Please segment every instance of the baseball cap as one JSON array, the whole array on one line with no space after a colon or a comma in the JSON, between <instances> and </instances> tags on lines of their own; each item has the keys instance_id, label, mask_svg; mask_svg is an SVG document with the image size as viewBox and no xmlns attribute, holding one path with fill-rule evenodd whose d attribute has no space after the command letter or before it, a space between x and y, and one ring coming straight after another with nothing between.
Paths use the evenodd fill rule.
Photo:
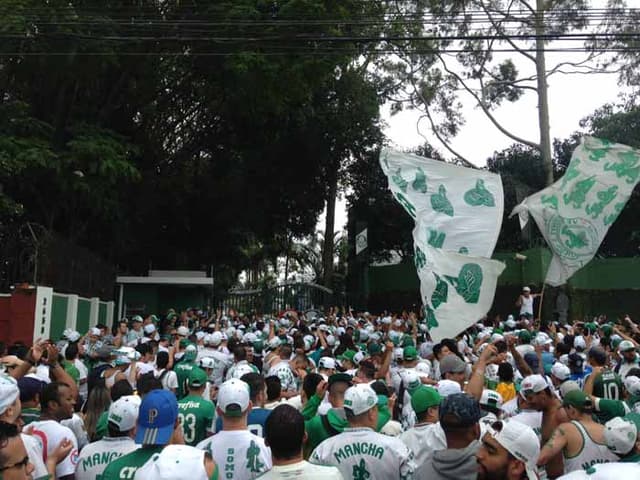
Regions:
<instances>
[{"instance_id":1,"label":"baseball cap","mask_svg":"<svg viewBox=\"0 0 640 480\"><path fill-rule=\"evenodd\" d=\"M145 333L150 334L154 333L156 330L156 328L154 324L148 324L143 327Z\"/></svg>"},{"instance_id":2,"label":"baseball cap","mask_svg":"<svg viewBox=\"0 0 640 480\"><path fill-rule=\"evenodd\" d=\"M200 367L205 368L214 368L216 365L216 360L212 357L202 357L200 360Z\"/></svg>"},{"instance_id":3,"label":"baseball cap","mask_svg":"<svg viewBox=\"0 0 640 480\"><path fill-rule=\"evenodd\" d=\"M354 357L357 353L353 350L346 350L337 358L342 361L347 360L353 362L354 362Z\"/></svg>"},{"instance_id":4,"label":"baseball cap","mask_svg":"<svg viewBox=\"0 0 640 480\"><path fill-rule=\"evenodd\" d=\"M419 375L414 371L407 371L405 374L401 374L403 386L408 390L410 394L416 390L416 389L422 385Z\"/></svg>"},{"instance_id":5,"label":"baseball cap","mask_svg":"<svg viewBox=\"0 0 640 480\"><path fill-rule=\"evenodd\" d=\"M344 398L344 408L350 410L355 415L359 415L368 411L377 405L378 398L374 390L367 384L359 384L350 387L346 390Z\"/></svg>"},{"instance_id":6,"label":"baseball cap","mask_svg":"<svg viewBox=\"0 0 640 480\"><path fill-rule=\"evenodd\" d=\"M108 411L108 422L117 426L120 432L127 432L135 427L138 417L141 401L140 397L133 395L128 395L120 398L111 404Z\"/></svg>"},{"instance_id":7,"label":"baseball cap","mask_svg":"<svg viewBox=\"0 0 640 480\"><path fill-rule=\"evenodd\" d=\"M523 330L519 332L518 337L521 343L530 343L531 339L531 334L530 332L526 330Z\"/></svg>"},{"instance_id":8,"label":"baseball cap","mask_svg":"<svg viewBox=\"0 0 640 480\"><path fill-rule=\"evenodd\" d=\"M575 349L579 348L583 350L586 348L586 341L583 336L576 336L574 339L574 343L573 345Z\"/></svg>"},{"instance_id":9,"label":"baseball cap","mask_svg":"<svg viewBox=\"0 0 640 480\"><path fill-rule=\"evenodd\" d=\"M240 416L246 411L249 406L250 400L250 393L248 384L236 378L225 381L220 387L217 399L218 400L217 407L227 416Z\"/></svg>"},{"instance_id":10,"label":"baseball cap","mask_svg":"<svg viewBox=\"0 0 640 480\"><path fill-rule=\"evenodd\" d=\"M197 354L197 349L195 345L191 344L188 344L185 349L183 358L186 360L193 360L196 358Z\"/></svg>"},{"instance_id":11,"label":"baseball cap","mask_svg":"<svg viewBox=\"0 0 640 480\"><path fill-rule=\"evenodd\" d=\"M549 335L543 332L539 332L535 337L533 343L536 345L545 346L543 345L548 345L553 343L553 341L549 336Z\"/></svg>"},{"instance_id":12,"label":"baseball cap","mask_svg":"<svg viewBox=\"0 0 640 480\"><path fill-rule=\"evenodd\" d=\"M628 351L635 350L635 346L634 345L631 341L627 340L624 340L620 342L619 347L619 351L623 352Z\"/></svg>"},{"instance_id":13,"label":"baseball cap","mask_svg":"<svg viewBox=\"0 0 640 480\"><path fill-rule=\"evenodd\" d=\"M593 409L593 404L591 398L586 393L581 390L571 390L564 395L562 402L563 406L571 406L581 411L587 411Z\"/></svg>"},{"instance_id":14,"label":"baseball cap","mask_svg":"<svg viewBox=\"0 0 640 480\"><path fill-rule=\"evenodd\" d=\"M634 375L625 377L623 382L626 390L632 395L640 395L640 378Z\"/></svg>"},{"instance_id":15,"label":"baseball cap","mask_svg":"<svg viewBox=\"0 0 640 480\"><path fill-rule=\"evenodd\" d=\"M579 384L575 381L571 380L567 380L562 383L559 388L561 397L567 396L566 395L570 392L575 390L579 390L581 389Z\"/></svg>"},{"instance_id":16,"label":"baseball cap","mask_svg":"<svg viewBox=\"0 0 640 480\"><path fill-rule=\"evenodd\" d=\"M91 329L90 327L89 333L92 335L96 335L96 336L101 334L101 332L99 328L93 327Z\"/></svg>"},{"instance_id":17,"label":"baseball cap","mask_svg":"<svg viewBox=\"0 0 640 480\"><path fill-rule=\"evenodd\" d=\"M548 388L547 380L542 376L537 374L528 376L522 381L520 391L523 397L527 396L526 395L538 393Z\"/></svg>"},{"instance_id":18,"label":"baseball cap","mask_svg":"<svg viewBox=\"0 0 640 480\"><path fill-rule=\"evenodd\" d=\"M501 395L497 392L493 390L488 389L484 389L482 393L481 398L479 402L481 407L487 409L491 411L499 411L502 407L503 403L503 399Z\"/></svg>"},{"instance_id":19,"label":"baseball cap","mask_svg":"<svg viewBox=\"0 0 640 480\"><path fill-rule=\"evenodd\" d=\"M196 367L191 370L188 379L188 384L190 388L199 388L205 386L207 382L207 375L205 371L200 368Z\"/></svg>"},{"instance_id":20,"label":"baseball cap","mask_svg":"<svg viewBox=\"0 0 640 480\"><path fill-rule=\"evenodd\" d=\"M440 423L445 430L448 428L462 428L471 426L477 423L482 415L478 401L474 398L464 393L456 393L443 398L440 404L439 413Z\"/></svg>"},{"instance_id":21,"label":"baseball cap","mask_svg":"<svg viewBox=\"0 0 640 480\"><path fill-rule=\"evenodd\" d=\"M40 395L45 384L42 380L31 375L27 375L18 379L17 384L20 391L20 396L21 402L28 401L34 399L36 394Z\"/></svg>"},{"instance_id":22,"label":"baseball cap","mask_svg":"<svg viewBox=\"0 0 640 480\"><path fill-rule=\"evenodd\" d=\"M353 357L352 361L357 365L359 365L362 360L366 357L365 353L361 351L358 351Z\"/></svg>"},{"instance_id":23,"label":"baseball cap","mask_svg":"<svg viewBox=\"0 0 640 480\"><path fill-rule=\"evenodd\" d=\"M334 358L330 357L321 357L318 364L319 368L330 369L335 369L336 367L336 362Z\"/></svg>"},{"instance_id":24,"label":"baseball cap","mask_svg":"<svg viewBox=\"0 0 640 480\"><path fill-rule=\"evenodd\" d=\"M523 292L529 292L531 291L530 287L526 286L525 285L522 289Z\"/></svg>"},{"instance_id":25,"label":"baseball cap","mask_svg":"<svg viewBox=\"0 0 640 480\"><path fill-rule=\"evenodd\" d=\"M450 373L460 373L466 371L466 365L456 354L451 354L444 357L440 362L440 370L441 374Z\"/></svg>"},{"instance_id":26,"label":"baseball cap","mask_svg":"<svg viewBox=\"0 0 640 480\"><path fill-rule=\"evenodd\" d=\"M412 346L408 346L403 349L403 360L407 361L411 361L416 359L418 355L416 348Z\"/></svg>"},{"instance_id":27,"label":"baseball cap","mask_svg":"<svg viewBox=\"0 0 640 480\"><path fill-rule=\"evenodd\" d=\"M134 480L158 479L159 480L182 480L186 478L190 480L209 480L206 472L204 460L206 451L187 445L168 445L159 453L155 454L141 467L135 473Z\"/></svg>"},{"instance_id":28,"label":"baseball cap","mask_svg":"<svg viewBox=\"0 0 640 480\"><path fill-rule=\"evenodd\" d=\"M370 343L367 348L369 355L371 356L379 354L382 352L382 346L378 343Z\"/></svg>"},{"instance_id":29,"label":"baseball cap","mask_svg":"<svg viewBox=\"0 0 640 480\"><path fill-rule=\"evenodd\" d=\"M178 416L178 404L175 396L171 391L157 389L150 392L145 396L140 405L135 443L145 445L164 445L168 443L173 433L176 420Z\"/></svg>"},{"instance_id":30,"label":"baseball cap","mask_svg":"<svg viewBox=\"0 0 640 480\"><path fill-rule=\"evenodd\" d=\"M512 455L517 459L524 463L527 476L529 480L538 480L536 463L540 453L540 443L537 436L531 427L523 423L513 420L504 420L496 422L488 428L488 433L492 435L494 439ZM500 428L494 428L500 426Z\"/></svg>"},{"instance_id":31,"label":"baseball cap","mask_svg":"<svg viewBox=\"0 0 640 480\"><path fill-rule=\"evenodd\" d=\"M610 450L619 455L625 455L631 451L637 440L638 429L635 423L627 419L620 417L615 417L604 424L604 437L606 445Z\"/></svg>"},{"instance_id":32,"label":"baseball cap","mask_svg":"<svg viewBox=\"0 0 640 480\"><path fill-rule=\"evenodd\" d=\"M601 326L601 330L604 336L607 337L611 336L611 335L613 332L613 328L611 325L607 324Z\"/></svg>"},{"instance_id":33,"label":"baseball cap","mask_svg":"<svg viewBox=\"0 0 640 480\"><path fill-rule=\"evenodd\" d=\"M452 380L440 380L436 387L439 393L443 398L453 394L461 393L462 389L459 383Z\"/></svg>"},{"instance_id":34,"label":"baseball cap","mask_svg":"<svg viewBox=\"0 0 640 480\"><path fill-rule=\"evenodd\" d=\"M5 413L8 408L19 398L20 392L16 380L12 377L5 375L0 375L0 414Z\"/></svg>"},{"instance_id":35,"label":"baseball cap","mask_svg":"<svg viewBox=\"0 0 640 480\"><path fill-rule=\"evenodd\" d=\"M414 411L418 414L424 412L429 408L440 405L442 398L436 389L425 385L421 385L415 390L411 396L411 405Z\"/></svg>"},{"instance_id":36,"label":"baseball cap","mask_svg":"<svg viewBox=\"0 0 640 480\"><path fill-rule=\"evenodd\" d=\"M187 336L189 335L189 329L185 326L179 326L176 331L177 335L186 337Z\"/></svg>"},{"instance_id":37,"label":"baseball cap","mask_svg":"<svg viewBox=\"0 0 640 480\"><path fill-rule=\"evenodd\" d=\"M144 321L140 315L136 315L132 318L132 322L141 323Z\"/></svg>"},{"instance_id":38,"label":"baseball cap","mask_svg":"<svg viewBox=\"0 0 640 480\"><path fill-rule=\"evenodd\" d=\"M555 362L551 368L551 375L557 378L558 380L563 381L570 377L571 373L570 369L565 365L559 362Z\"/></svg>"}]
</instances>

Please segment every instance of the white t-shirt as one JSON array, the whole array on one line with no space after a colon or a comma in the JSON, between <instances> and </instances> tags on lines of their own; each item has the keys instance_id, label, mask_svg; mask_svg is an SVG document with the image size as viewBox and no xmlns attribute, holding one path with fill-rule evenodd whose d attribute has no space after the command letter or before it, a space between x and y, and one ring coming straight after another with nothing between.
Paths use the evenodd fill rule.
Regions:
<instances>
[{"instance_id":1,"label":"white t-shirt","mask_svg":"<svg viewBox=\"0 0 640 480\"><path fill-rule=\"evenodd\" d=\"M281 360L270 369L267 376L276 376L280 379L282 391L293 391L297 390L297 384L292 370L287 360Z\"/></svg>"},{"instance_id":2,"label":"white t-shirt","mask_svg":"<svg viewBox=\"0 0 640 480\"><path fill-rule=\"evenodd\" d=\"M65 439L69 439L73 444L72 450L56 467L56 478L74 474L78 459L78 442L72 430L53 420L31 422L33 436L38 439L45 455L44 459L55 450L60 443Z\"/></svg>"},{"instance_id":3,"label":"white t-shirt","mask_svg":"<svg viewBox=\"0 0 640 480\"><path fill-rule=\"evenodd\" d=\"M103 439L89 444L80 452L75 472L76 480L94 480L102 475L108 464L124 455L125 455L140 447L129 437L118 437L114 438L108 437L104 437Z\"/></svg>"},{"instance_id":4,"label":"white t-shirt","mask_svg":"<svg viewBox=\"0 0 640 480\"><path fill-rule=\"evenodd\" d=\"M297 463L283 466L275 466L269 471L260 477L260 480L282 480L286 479L315 480L343 480L344 478L338 469L334 467L315 465L306 461L302 461Z\"/></svg>"},{"instance_id":5,"label":"white t-shirt","mask_svg":"<svg viewBox=\"0 0 640 480\"><path fill-rule=\"evenodd\" d=\"M415 462L418 468L424 463L426 459L433 451L446 449L446 440L444 432L438 423L416 426L402 433L399 438L415 455Z\"/></svg>"},{"instance_id":6,"label":"white t-shirt","mask_svg":"<svg viewBox=\"0 0 640 480\"><path fill-rule=\"evenodd\" d=\"M79 373L79 393L83 398L86 401L88 397L88 385L87 381L88 377L88 370L85 364L80 359L76 358L74 361L74 366L78 369Z\"/></svg>"},{"instance_id":7,"label":"white t-shirt","mask_svg":"<svg viewBox=\"0 0 640 480\"><path fill-rule=\"evenodd\" d=\"M382 435L369 428L347 428L341 433L325 440L317 446L311 455L310 461L315 464L336 466L345 478L366 478L370 480L405 479L412 479L416 468L413 457L413 453L399 438Z\"/></svg>"},{"instance_id":8,"label":"white t-shirt","mask_svg":"<svg viewBox=\"0 0 640 480\"><path fill-rule=\"evenodd\" d=\"M71 429L75 436L78 443L78 450L83 449L89 442L88 436L85 427L83 419L75 412L70 419L66 419L61 421L61 425L65 426Z\"/></svg>"},{"instance_id":9,"label":"white t-shirt","mask_svg":"<svg viewBox=\"0 0 640 480\"><path fill-rule=\"evenodd\" d=\"M199 443L196 447L209 452L218 466L221 478L233 478L235 480L252 480L272 468L271 451L265 444L263 439L246 430L227 431L223 430ZM226 476L232 473L231 477Z\"/></svg>"},{"instance_id":10,"label":"white t-shirt","mask_svg":"<svg viewBox=\"0 0 640 480\"><path fill-rule=\"evenodd\" d=\"M43 459L44 457L42 448L38 440L31 435L21 434L22 439L27 453L28 454L30 463L34 465L34 470L31 477L35 480L49 478L49 474Z\"/></svg>"},{"instance_id":11,"label":"white t-shirt","mask_svg":"<svg viewBox=\"0 0 640 480\"><path fill-rule=\"evenodd\" d=\"M166 374L162 377L161 382L163 389L176 391L178 387L178 383L177 374L172 370L168 370ZM160 378L165 370L164 368L160 370L156 370L155 373L156 378Z\"/></svg>"}]
</instances>

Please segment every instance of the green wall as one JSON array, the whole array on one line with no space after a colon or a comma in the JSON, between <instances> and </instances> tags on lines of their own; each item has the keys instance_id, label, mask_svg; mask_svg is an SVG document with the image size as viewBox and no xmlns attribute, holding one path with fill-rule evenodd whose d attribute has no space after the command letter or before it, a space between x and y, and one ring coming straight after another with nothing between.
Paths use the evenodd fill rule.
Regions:
<instances>
[{"instance_id":1,"label":"green wall","mask_svg":"<svg viewBox=\"0 0 640 480\"><path fill-rule=\"evenodd\" d=\"M109 325L107 322L107 304L103 302L99 302L98 319L98 323L102 324Z\"/></svg>"},{"instance_id":2,"label":"green wall","mask_svg":"<svg viewBox=\"0 0 640 480\"><path fill-rule=\"evenodd\" d=\"M89 300L84 299L80 298L78 301L78 312L76 324L76 328L75 329L83 334L87 332L89 328L90 316L91 305Z\"/></svg>"},{"instance_id":3,"label":"green wall","mask_svg":"<svg viewBox=\"0 0 640 480\"><path fill-rule=\"evenodd\" d=\"M50 338L55 340L60 339L65 328L67 315L68 301L67 297L54 294L52 298L51 323L50 334L49 333Z\"/></svg>"}]
</instances>

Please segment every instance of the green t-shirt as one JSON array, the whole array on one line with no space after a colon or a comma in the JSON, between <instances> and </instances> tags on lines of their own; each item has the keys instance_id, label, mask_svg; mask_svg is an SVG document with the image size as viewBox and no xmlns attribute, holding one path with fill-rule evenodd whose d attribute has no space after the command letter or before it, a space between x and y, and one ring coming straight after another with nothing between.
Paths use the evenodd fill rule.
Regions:
<instances>
[{"instance_id":1,"label":"green t-shirt","mask_svg":"<svg viewBox=\"0 0 640 480\"><path fill-rule=\"evenodd\" d=\"M161 445L162 446L145 447L137 449L128 454L121 457L109 464L100 478L96 478L96 480L124 480L133 479L138 468L142 467L155 453L160 453L165 446Z\"/></svg>"},{"instance_id":2,"label":"green t-shirt","mask_svg":"<svg viewBox=\"0 0 640 480\"><path fill-rule=\"evenodd\" d=\"M189 376L191 372L196 365L194 362L183 361L178 363L174 368L177 377L178 385L176 393L177 398L180 399L187 395L188 391L187 384Z\"/></svg>"},{"instance_id":3,"label":"green t-shirt","mask_svg":"<svg viewBox=\"0 0 640 480\"><path fill-rule=\"evenodd\" d=\"M213 430L213 424L215 408L213 403L204 399L200 396L196 395L188 395L178 402L178 417L182 426L184 438L187 445L194 446L207 437L207 433Z\"/></svg>"},{"instance_id":4,"label":"green t-shirt","mask_svg":"<svg viewBox=\"0 0 640 480\"><path fill-rule=\"evenodd\" d=\"M620 400L622 396L622 381L619 375L610 370L606 370L599 374L595 378L593 386L593 395L597 397L609 400Z\"/></svg>"},{"instance_id":5,"label":"green t-shirt","mask_svg":"<svg viewBox=\"0 0 640 480\"><path fill-rule=\"evenodd\" d=\"M41 410L38 408L23 408L21 414L25 426L33 422L40 420Z\"/></svg>"},{"instance_id":6,"label":"green t-shirt","mask_svg":"<svg viewBox=\"0 0 640 480\"><path fill-rule=\"evenodd\" d=\"M64 368L65 372L69 374L77 385L79 385L80 377L80 373L78 369L73 363L68 361L63 361L62 364Z\"/></svg>"}]
</instances>

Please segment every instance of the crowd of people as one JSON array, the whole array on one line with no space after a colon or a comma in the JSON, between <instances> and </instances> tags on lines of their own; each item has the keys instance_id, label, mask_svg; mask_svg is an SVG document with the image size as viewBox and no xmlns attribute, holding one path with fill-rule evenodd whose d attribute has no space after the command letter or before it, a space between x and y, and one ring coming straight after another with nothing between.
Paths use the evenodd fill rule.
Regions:
<instances>
[{"instance_id":1,"label":"crowd of people","mask_svg":"<svg viewBox=\"0 0 640 480\"><path fill-rule=\"evenodd\" d=\"M503 480L640 478L640 327L628 316L610 321L605 316L563 324L533 318L533 294L525 287L510 316L483 319L455 338L432 342L422 319L414 312L373 314L332 307L322 315L291 311L270 315L191 310L123 319L112 328L100 324L86 332L65 331L62 339L45 339L30 345L0 345L3 371L0 377L0 474L2 479L56 479L101 480L131 479L198 480L223 479L408 479Z\"/></svg>"}]
</instances>

